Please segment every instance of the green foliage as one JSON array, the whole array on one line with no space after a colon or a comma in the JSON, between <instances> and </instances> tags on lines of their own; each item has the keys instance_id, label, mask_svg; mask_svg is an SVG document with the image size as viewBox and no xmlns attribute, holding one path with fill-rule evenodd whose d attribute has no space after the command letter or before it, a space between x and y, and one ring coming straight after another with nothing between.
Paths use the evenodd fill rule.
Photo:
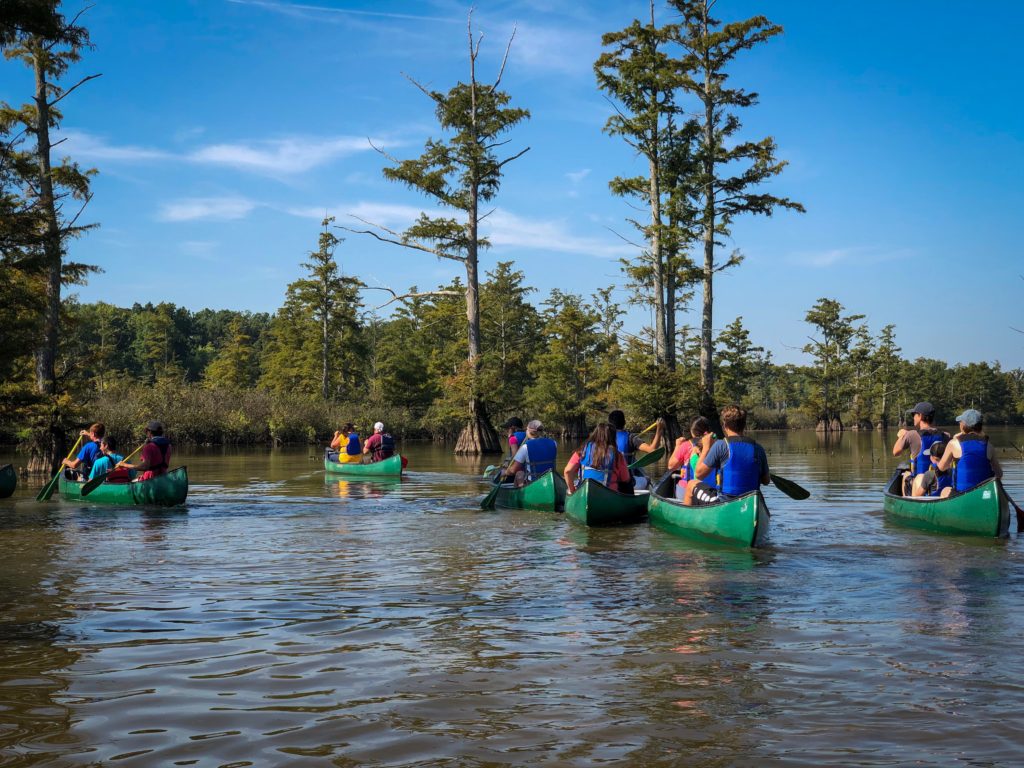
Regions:
<instances>
[{"instance_id":1,"label":"green foliage","mask_svg":"<svg viewBox=\"0 0 1024 768\"><path fill-rule=\"evenodd\" d=\"M743 326L742 317L738 317L718 335L716 356L717 366L716 379L718 383L718 393L722 404L733 403L749 405L748 395L758 369L758 354L764 352L763 348L753 344L749 337L749 331Z\"/></svg>"},{"instance_id":2,"label":"green foliage","mask_svg":"<svg viewBox=\"0 0 1024 768\"><path fill-rule=\"evenodd\" d=\"M812 338L802 351L813 356L815 361L812 376L814 388L805 404L805 410L820 421L830 423L840 419L842 411L846 409L855 391L853 384L854 362L851 357L851 347L855 341L863 337L864 329L857 322L865 317L859 314L843 315L844 307L834 299L822 298L806 313L805 320L815 328L820 338Z\"/></svg>"}]
</instances>

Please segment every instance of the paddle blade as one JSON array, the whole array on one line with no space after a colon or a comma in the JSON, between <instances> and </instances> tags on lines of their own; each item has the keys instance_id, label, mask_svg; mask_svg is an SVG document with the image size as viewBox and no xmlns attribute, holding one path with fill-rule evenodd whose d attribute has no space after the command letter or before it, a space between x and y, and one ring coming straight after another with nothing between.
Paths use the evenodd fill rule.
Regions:
<instances>
[{"instance_id":1,"label":"paddle blade","mask_svg":"<svg viewBox=\"0 0 1024 768\"><path fill-rule=\"evenodd\" d=\"M798 500L806 499L810 497L810 492L791 480L772 474L771 473L770 478L773 484L783 493L793 499Z\"/></svg>"},{"instance_id":2,"label":"paddle blade","mask_svg":"<svg viewBox=\"0 0 1024 768\"><path fill-rule=\"evenodd\" d=\"M493 487L481 502L480 507L483 510L494 510L496 497L500 488L500 483L495 483Z\"/></svg>"},{"instance_id":3,"label":"paddle blade","mask_svg":"<svg viewBox=\"0 0 1024 768\"><path fill-rule=\"evenodd\" d=\"M103 484L107 476L107 473L102 473L84 483L80 491L82 497L88 496L91 492Z\"/></svg>"},{"instance_id":4,"label":"paddle blade","mask_svg":"<svg viewBox=\"0 0 1024 768\"><path fill-rule=\"evenodd\" d=\"M655 450L646 454L628 465L628 469L632 470L645 467L656 462L662 458L665 453L665 447L660 447Z\"/></svg>"},{"instance_id":5,"label":"paddle blade","mask_svg":"<svg viewBox=\"0 0 1024 768\"><path fill-rule=\"evenodd\" d=\"M54 476L44 488L42 488L36 497L36 502L44 502L49 500L57 486L59 477L64 468L62 468Z\"/></svg>"}]
</instances>

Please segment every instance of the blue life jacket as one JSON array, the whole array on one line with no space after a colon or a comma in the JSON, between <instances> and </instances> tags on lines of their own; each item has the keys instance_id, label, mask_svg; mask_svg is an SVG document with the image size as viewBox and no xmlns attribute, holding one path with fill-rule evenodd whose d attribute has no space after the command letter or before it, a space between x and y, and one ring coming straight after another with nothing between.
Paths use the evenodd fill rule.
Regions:
<instances>
[{"instance_id":1,"label":"blue life jacket","mask_svg":"<svg viewBox=\"0 0 1024 768\"><path fill-rule=\"evenodd\" d=\"M160 464L148 468L156 475L162 474L169 469L169 462L171 445L170 440L166 437L161 435L149 438L149 442L155 445L161 453L162 460Z\"/></svg>"},{"instance_id":2,"label":"blue life jacket","mask_svg":"<svg viewBox=\"0 0 1024 768\"><path fill-rule=\"evenodd\" d=\"M518 430L511 435L510 438L515 438L516 442L516 450L523 445L526 440L526 432L522 430ZM511 445L510 448L511 451Z\"/></svg>"},{"instance_id":3,"label":"blue life jacket","mask_svg":"<svg viewBox=\"0 0 1024 768\"><path fill-rule=\"evenodd\" d=\"M377 462L390 457L394 455L395 451L395 442L393 437L388 433L382 433L380 445L374 449L372 453L372 461Z\"/></svg>"},{"instance_id":4,"label":"blue life jacket","mask_svg":"<svg viewBox=\"0 0 1024 768\"><path fill-rule=\"evenodd\" d=\"M935 488L930 492L929 496L940 496L942 491L946 488L953 486L953 472L950 470L944 473L939 473L937 469L935 469L937 480Z\"/></svg>"},{"instance_id":5,"label":"blue life jacket","mask_svg":"<svg viewBox=\"0 0 1024 768\"><path fill-rule=\"evenodd\" d=\"M81 462L79 469L83 477L88 478L90 477L92 467L97 460L103 456L99 441L90 441L84 445L79 454Z\"/></svg>"},{"instance_id":6,"label":"blue life jacket","mask_svg":"<svg viewBox=\"0 0 1024 768\"><path fill-rule=\"evenodd\" d=\"M588 442L580 462L582 471L581 478L581 485L583 480L590 479L598 482L608 487L611 476L616 456L615 449L610 449L605 458L603 467L596 467L592 465L593 444Z\"/></svg>"},{"instance_id":7,"label":"blue life jacket","mask_svg":"<svg viewBox=\"0 0 1024 768\"><path fill-rule=\"evenodd\" d=\"M921 448L914 460L912 466L912 475L924 474L931 467L930 456L930 449L933 444L943 439L944 435L941 431L932 429L919 430L921 442Z\"/></svg>"},{"instance_id":8,"label":"blue life jacket","mask_svg":"<svg viewBox=\"0 0 1024 768\"><path fill-rule=\"evenodd\" d=\"M977 434L969 433L956 438L960 444L961 450L961 456L956 465L955 474L955 489L960 492L968 490L994 476L993 468L987 454L987 437Z\"/></svg>"},{"instance_id":9,"label":"blue life jacket","mask_svg":"<svg viewBox=\"0 0 1024 768\"><path fill-rule=\"evenodd\" d=\"M720 488L723 494L730 496L740 496L760 488L761 466L757 459L755 448L757 444L754 440L743 436L728 436L725 438L729 448L729 457L721 469L721 483Z\"/></svg>"},{"instance_id":10,"label":"blue life jacket","mask_svg":"<svg viewBox=\"0 0 1024 768\"><path fill-rule=\"evenodd\" d=\"M545 437L538 437L526 441L527 455L526 470L530 480L535 479L548 470L554 470L557 451L557 444L553 439Z\"/></svg>"},{"instance_id":11,"label":"blue life jacket","mask_svg":"<svg viewBox=\"0 0 1024 768\"><path fill-rule=\"evenodd\" d=\"M348 436L348 442L345 449L347 455L359 455L361 452L361 447L358 434L354 432Z\"/></svg>"},{"instance_id":12,"label":"blue life jacket","mask_svg":"<svg viewBox=\"0 0 1024 768\"><path fill-rule=\"evenodd\" d=\"M616 434L616 446L618 450L623 456L627 464L634 462L634 453L631 444L631 434L625 430L618 430Z\"/></svg>"}]
</instances>

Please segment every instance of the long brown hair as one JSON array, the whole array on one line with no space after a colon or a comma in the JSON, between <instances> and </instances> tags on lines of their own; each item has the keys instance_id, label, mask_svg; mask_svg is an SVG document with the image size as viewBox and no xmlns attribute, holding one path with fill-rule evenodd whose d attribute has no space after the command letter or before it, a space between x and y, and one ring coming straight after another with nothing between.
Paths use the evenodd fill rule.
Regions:
<instances>
[{"instance_id":1,"label":"long brown hair","mask_svg":"<svg viewBox=\"0 0 1024 768\"><path fill-rule=\"evenodd\" d=\"M590 456L590 466L599 469L603 467L608 455L614 455L616 441L615 428L609 423L604 423L596 426L588 438L588 443L592 446Z\"/></svg>"}]
</instances>

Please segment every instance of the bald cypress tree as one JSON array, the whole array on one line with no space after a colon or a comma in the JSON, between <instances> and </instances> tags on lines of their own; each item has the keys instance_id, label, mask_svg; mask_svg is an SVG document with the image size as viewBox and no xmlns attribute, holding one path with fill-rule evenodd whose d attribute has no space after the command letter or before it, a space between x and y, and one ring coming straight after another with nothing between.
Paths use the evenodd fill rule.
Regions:
<instances>
[{"instance_id":1,"label":"bald cypress tree","mask_svg":"<svg viewBox=\"0 0 1024 768\"><path fill-rule=\"evenodd\" d=\"M737 111L757 104L759 94L728 85L728 69L738 55L782 33L782 28L761 15L737 22L724 23L710 16L716 0L669 0L681 17L678 40L683 49L681 89L698 101L698 114L693 123L697 133L696 158L699 166L692 188L703 245L701 272L703 295L700 368L702 414L715 417L713 306L713 284L716 273L741 262L736 252L723 260L716 260L716 250L734 218L746 214L770 215L779 208L803 211L802 205L787 198L767 194L759 190L760 185L781 173L786 163L775 158L775 140L770 137L755 141L734 140L742 125Z\"/></svg>"},{"instance_id":2,"label":"bald cypress tree","mask_svg":"<svg viewBox=\"0 0 1024 768\"><path fill-rule=\"evenodd\" d=\"M383 240L463 264L466 274L465 296L468 340L467 375L470 390L468 414L469 420L458 439L455 452L461 454L496 453L501 449L480 391L481 341L479 255L490 243L480 234L480 223L489 212L480 208L497 195L505 165L523 155L529 148L501 158L497 151L508 142L502 136L529 116L528 110L510 106L510 96L499 88L512 39L493 84L477 80L477 64L482 36L474 37L471 13L468 26L469 78L444 92L429 89L416 81L412 82L433 102L439 127L450 135L444 139L429 139L421 157L402 161L391 157L392 166L384 169L385 177L426 195L434 203L452 212L452 218L421 214L417 221L401 234L368 221L375 229L357 230Z\"/></svg>"}]
</instances>

